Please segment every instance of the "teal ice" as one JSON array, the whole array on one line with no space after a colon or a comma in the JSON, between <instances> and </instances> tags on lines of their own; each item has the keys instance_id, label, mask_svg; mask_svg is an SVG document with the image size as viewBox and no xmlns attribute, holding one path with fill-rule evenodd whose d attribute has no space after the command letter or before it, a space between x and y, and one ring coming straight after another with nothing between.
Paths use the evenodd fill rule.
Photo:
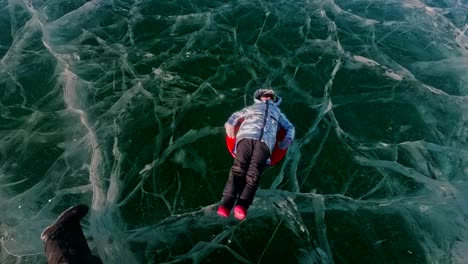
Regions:
<instances>
[{"instance_id":1,"label":"teal ice","mask_svg":"<svg viewBox=\"0 0 468 264\"><path fill-rule=\"evenodd\" d=\"M81 202L92 208L82 224L91 249L107 263L177 263L464 264L468 261L468 2L463 0L139 0L0 0L0 263L46 263L39 234L66 208ZM281 108L296 128L296 139L283 161L265 172L260 189L245 221L217 217L216 211L232 160L225 146L223 125L231 113L252 103L252 92L266 86L274 88L283 99Z\"/></svg>"}]
</instances>

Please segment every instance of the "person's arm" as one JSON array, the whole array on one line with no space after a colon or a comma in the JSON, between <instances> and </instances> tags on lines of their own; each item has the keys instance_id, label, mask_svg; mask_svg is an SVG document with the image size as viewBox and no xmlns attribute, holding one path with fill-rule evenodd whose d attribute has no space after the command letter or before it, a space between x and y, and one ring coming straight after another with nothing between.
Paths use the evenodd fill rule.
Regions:
<instances>
[{"instance_id":1,"label":"person's arm","mask_svg":"<svg viewBox=\"0 0 468 264\"><path fill-rule=\"evenodd\" d=\"M234 113L230 116L226 123L227 124L234 126L236 126L238 122L239 122L245 118L250 112L250 107L246 107Z\"/></svg>"},{"instance_id":2,"label":"person's arm","mask_svg":"<svg viewBox=\"0 0 468 264\"><path fill-rule=\"evenodd\" d=\"M294 139L295 137L295 129L291 122L289 121L283 113L281 113L279 120L279 125L286 130L286 134L284 139L283 140L280 145L280 148L283 149L289 148L289 147Z\"/></svg>"},{"instance_id":3,"label":"person's arm","mask_svg":"<svg viewBox=\"0 0 468 264\"><path fill-rule=\"evenodd\" d=\"M231 115L227 121L224 126L226 130L226 135L227 133L228 137L233 138L235 137L235 126L244 119L245 119L246 116L249 115L250 111L249 107L246 107L241 110L236 112Z\"/></svg>"}]
</instances>

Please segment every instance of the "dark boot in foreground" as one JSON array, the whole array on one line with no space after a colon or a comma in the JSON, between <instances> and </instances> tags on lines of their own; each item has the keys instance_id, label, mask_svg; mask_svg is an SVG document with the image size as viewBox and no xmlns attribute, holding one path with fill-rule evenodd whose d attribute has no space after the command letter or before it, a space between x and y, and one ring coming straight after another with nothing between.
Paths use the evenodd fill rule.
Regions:
<instances>
[{"instance_id":1,"label":"dark boot in foreground","mask_svg":"<svg viewBox=\"0 0 468 264\"><path fill-rule=\"evenodd\" d=\"M84 235L79 221L86 215L89 210L88 206L84 205L77 205L65 210L57 219L54 224L50 225L42 232L41 237L45 246L45 252L49 264L68 263L72 264L77 263L88 263L92 264L97 263L103 263L100 259L92 255Z\"/></svg>"}]
</instances>

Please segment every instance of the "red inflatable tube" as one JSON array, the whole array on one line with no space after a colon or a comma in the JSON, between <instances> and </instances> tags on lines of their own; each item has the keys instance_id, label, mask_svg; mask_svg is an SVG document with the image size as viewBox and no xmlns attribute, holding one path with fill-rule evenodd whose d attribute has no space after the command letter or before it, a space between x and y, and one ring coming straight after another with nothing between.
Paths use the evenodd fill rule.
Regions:
<instances>
[{"instance_id":1,"label":"red inflatable tube","mask_svg":"<svg viewBox=\"0 0 468 264\"><path fill-rule=\"evenodd\" d=\"M280 149L279 146L280 143L284 138L286 134L286 130L282 128L278 129L274 150L270 158L271 161L269 165L272 166L274 165L283 159L287 151L287 149ZM231 138L227 136L226 137L226 145L233 158L235 158L236 154L235 156L234 150L236 142L236 138ZM237 129L238 131L240 125L235 127L235 131L237 134Z\"/></svg>"}]
</instances>

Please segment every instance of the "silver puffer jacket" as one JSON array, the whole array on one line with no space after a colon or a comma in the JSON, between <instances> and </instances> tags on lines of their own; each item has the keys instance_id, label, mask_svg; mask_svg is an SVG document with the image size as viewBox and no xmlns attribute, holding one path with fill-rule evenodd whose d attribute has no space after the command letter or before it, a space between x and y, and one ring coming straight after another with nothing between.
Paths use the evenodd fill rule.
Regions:
<instances>
[{"instance_id":1,"label":"silver puffer jacket","mask_svg":"<svg viewBox=\"0 0 468 264\"><path fill-rule=\"evenodd\" d=\"M267 100L265 103L260 100L259 92L266 91L266 89L256 90L254 97L254 104L232 114L226 123L235 126L240 122L242 122L240 127L236 135L236 145L241 139L248 138L260 140L266 143L270 150L270 152L273 152L276 139L277 131L280 126L286 130L286 134L285 138L290 138L293 142L295 134L295 128L281 111L278 106L282 101L281 97L276 96L276 101Z\"/></svg>"}]
</instances>

